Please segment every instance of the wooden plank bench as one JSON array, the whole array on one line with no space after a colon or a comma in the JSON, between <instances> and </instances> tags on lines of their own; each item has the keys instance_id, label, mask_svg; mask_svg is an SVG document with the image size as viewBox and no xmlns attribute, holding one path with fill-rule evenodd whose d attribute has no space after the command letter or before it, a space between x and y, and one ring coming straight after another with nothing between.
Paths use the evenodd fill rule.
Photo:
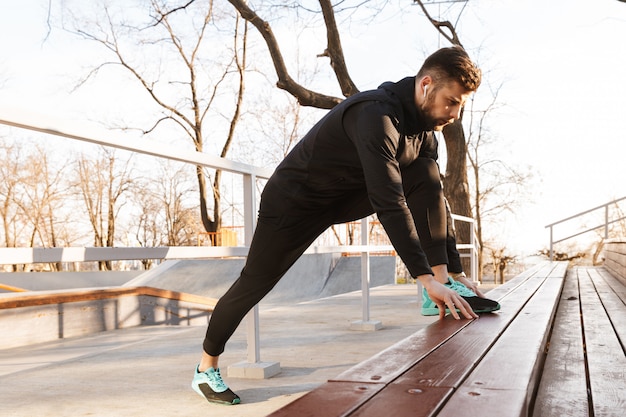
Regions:
<instances>
[{"instance_id":1,"label":"wooden plank bench","mask_svg":"<svg viewBox=\"0 0 626 417\"><path fill-rule=\"evenodd\" d=\"M569 271L559 305L550 345L534 409L534 416L623 416L626 412L626 285L604 268L575 267Z\"/></svg>"},{"instance_id":2,"label":"wooden plank bench","mask_svg":"<svg viewBox=\"0 0 626 417\"><path fill-rule=\"evenodd\" d=\"M569 290L574 279L566 280L567 264L563 262L547 262L530 269L489 293L490 297L499 300L503 307L500 312L482 315L474 321L446 319L434 323L352 368L270 415L274 417L294 416L361 417L388 415L399 417L479 415L484 416L529 416L535 409L545 415L584 415L568 405L567 395L560 404L562 412L554 413L555 403L560 399L559 376L555 379L541 378L548 348L557 344L558 340L551 342L550 336L560 337L559 324L551 331L556 316L565 318L567 331L580 332L581 328L571 317L570 304L563 300L563 287ZM621 349L614 343L601 346L600 340L593 344L599 361L589 360L589 374L599 376L590 379L592 395L596 389L603 391L593 398L599 410L618 410L621 416L625 407L623 400L625 394L623 316L626 312L623 302L623 284L609 279L610 275L600 270L588 269L589 276L603 281L611 290L596 283L597 293L584 285L580 285L580 296L567 295L581 300L586 323L596 322L598 297L605 297L604 305L613 309L612 322L607 318L587 336L586 344L609 330L607 322L613 323L615 339L621 340ZM557 370L561 354L557 348L548 355L547 369ZM553 395L536 395L541 380L541 385L552 384ZM585 380L585 372L575 373L577 381L571 390L579 390L580 376ZM609 381L592 382L603 375L610 376ZM576 275L585 274L584 270L577 270ZM615 360L601 360L604 355ZM606 367L614 367L611 374Z\"/></svg>"}]
</instances>

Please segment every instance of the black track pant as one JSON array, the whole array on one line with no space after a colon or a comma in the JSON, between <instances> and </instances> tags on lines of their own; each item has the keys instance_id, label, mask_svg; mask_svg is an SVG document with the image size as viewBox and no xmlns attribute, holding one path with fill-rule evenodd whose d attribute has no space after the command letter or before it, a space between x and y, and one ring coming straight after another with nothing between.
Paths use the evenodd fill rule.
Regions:
<instances>
[{"instance_id":1,"label":"black track pant","mask_svg":"<svg viewBox=\"0 0 626 417\"><path fill-rule=\"evenodd\" d=\"M216 357L223 353L225 345L244 317L278 282L316 238L332 225L360 219L374 212L365 192L347 196L331 203L326 210L313 211L304 215L294 215L283 195L276 191L270 180L263 191L257 224L245 265L240 276L220 299L212 314L203 345L204 352ZM406 199L416 224L422 246L430 248L426 252L431 265L447 263L446 246L446 213L438 166L433 159L419 158L402 172Z\"/></svg>"}]
</instances>

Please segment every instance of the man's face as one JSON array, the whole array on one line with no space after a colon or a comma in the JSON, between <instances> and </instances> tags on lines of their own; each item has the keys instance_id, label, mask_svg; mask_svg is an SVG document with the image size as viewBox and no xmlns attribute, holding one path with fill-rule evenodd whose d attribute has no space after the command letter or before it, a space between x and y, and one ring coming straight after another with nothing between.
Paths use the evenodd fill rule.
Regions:
<instances>
[{"instance_id":1,"label":"man's face","mask_svg":"<svg viewBox=\"0 0 626 417\"><path fill-rule=\"evenodd\" d=\"M458 83L454 81L446 84L433 85L433 83L428 87L424 100L421 105L421 110L426 118L427 128L437 131L441 131L445 126L452 123L460 118L461 110L472 92L466 90Z\"/></svg>"}]
</instances>

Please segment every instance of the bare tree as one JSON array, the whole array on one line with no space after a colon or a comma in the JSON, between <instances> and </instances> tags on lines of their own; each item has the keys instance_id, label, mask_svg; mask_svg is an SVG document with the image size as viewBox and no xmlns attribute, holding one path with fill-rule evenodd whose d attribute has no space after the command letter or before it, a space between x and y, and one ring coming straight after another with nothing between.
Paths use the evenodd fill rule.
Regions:
<instances>
[{"instance_id":1,"label":"bare tree","mask_svg":"<svg viewBox=\"0 0 626 417\"><path fill-rule=\"evenodd\" d=\"M447 160L445 174L443 178L444 191L453 213L473 218L471 207L467 167L467 144L463 127L464 108L462 109L460 118L452 124L445 127L443 132L446 148ZM435 19L429 12L423 0L414 0L421 8L426 17L440 35L453 45L463 46L456 31L456 24L446 20ZM472 231L468 223L460 223L456 229L458 240L462 242L469 242ZM457 23L465 9L465 2L457 17Z\"/></svg>"},{"instance_id":2,"label":"bare tree","mask_svg":"<svg viewBox=\"0 0 626 417\"><path fill-rule=\"evenodd\" d=\"M248 161L250 164L272 167L276 166L288 153L324 110L300 105L295 97L285 91L276 94L275 88L270 85L257 86L257 90L262 87L253 97L247 100L249 104L247 112L248 117L242 128L243 132L241 140L246 142L239 142L239 147L233 150L237 158ZM305 84L313 84L315 80L323 77L319 59L315 57L313 61L302 54L300 45L305 45L306 23L295 22L287 28L296 40L296 45L294 55L290 62L296 77Z\"/></svg>"},{"instance_id":3,"label":"bare tree","mask_svg":"<svg viewBox=\"0 0 626 417\"><path fill-rule=\"evenodd\" d=\"M76 180L75 185L80 191L94 235L94 247L113 247L115 242L116 221L119 211L125 202L124 198L132 183L130 159L122 163L122 167L118 167L119 161L114 150L100 147L100 158L95 160L83 155L78 161L76 167ZM111 270L112 266L110 261L99 262L99 269L104 270Z\"/></svg>"},{"instance_id":4,"label":"bare tree","mask_svg":"<svg viewBox=\"0 0 626 417\"><path fill-rule=\"evenodd\" d=\"M331 108L339 103L341 99L312 91L295 82L288 72L279 44L273 33L270 23L263 19L242 0L228 0L245 19L254 25L263 37L268 47L276 73L278 77L277 87L286 90L295 97L301 105L322 108ZM445 174L443 181L445 193L454 213L472 217L466 162L467 148L461 117L458 121L446 127L443 132L448 156ZM348 72L333 7L329 0L319 0L320 7L324 18L327 36L327 47L322 56L330 57L330 64L343 94L347 97L358 91ZM421 7L424 13L432 25L452 44L462 46L455 29L455 25L447 21L439 21L430 16L423 2L419 0L415 0ZM462 224L456 229L460 241L469 241L471 229Z\"/></svg>"},{"instance_id":5,"label":"bare tree","mask_svg":"<svg viewBox=\"0 0 626 417\"><path fill-rule=\"evenodd\" d=\"M178 246L195 244L197 227L196 217L197 207L190 205L186 198L193 190L190 183L187 168L186 166L180 166L174 170L171 163L161 165L161 174L155 184L158 188L156 190L158 200L160 204L160 215L165 232L163 244L167 246Z\"/></svg>"},{"instance_id":6,"label":"bare tree","mask_svg":"<svg viewBox=\"0 0 626 417\"><path fill-rule=\"evenodd\" d=\"M202 150L203 137L202 122L209 106L200 107L203 103L211 103L216 94L218 82L214 86L211 99L203 102L196 84L197 69L194 65L208 24L211 20L214 5L212 1L189 0L178 6L165 7L165 3L152 0L152 24L144 29L151 30L158 28L165 29L168 43L174 45L180 58L184 61L190 79L178 83L189 87L189 99L194 118L187 118L177 106L168 104L159 94L157 81L150 81L127 59L127 55L123 53L110 17L107 32L112 36L97 36L84 30L78 31L85 37L99 42L115 54L116 61L130 71L141 83L158 105L162 107L167 113L157 124L165 120L171 120L185 128L198 150ZM344 99L311 90L295 81L289 71L282 53L280 44L274 34L271 22L265 19L244 0L228 0L242 18L254 26L262 37L267 47L278 79L276 85L296 98L300 105L326 109L332 108ZM454 213L472 217L466 163L467 147L461 120L443 129L448 158L443 182L446 196ZM343 2L334 6L329 0L319 0L319 9L326 32L326 48L318 55L327 58L343 95L347 97L359 91L348 72L335 13L339 7L344 7ZM177 15L188 15L199 10L206 10L203 23L197 31L197 40L188 54L170 22ZM202 169L197 170L201 198L200 202L205 230L209 231L216 230L220 223L219 192L220 172L216 173L213 182L214 203L213 220L207 214L206 186ZM443 37L453 44L462 46L454 24L445 20L441 21L431 17L422 1L414 0L421 7L428 20ZM243 75L245 68L245 40L239 54L236 44L232 69L236 67L239 78L239 92L232 120L237 120L243 91ZM470 229L459 225L457 232L461 241L469 241ZM305 7L296 3L279 6L302 11ZM231 139L227 139L221 155L225 155ZM233 129L229 129L228 138L232 138ZM365 5L358 4L351 7L355 9ZM219 81L226 80L227 71ZM243 30L244 41L248 31ZM381 8L386 2L380 2Z\"/></svg>"},{"instance_id":7,"label":"bare tree","mask_svg":"<svg viewBox=\"0 0 626 417\"><path fill-rule=\"evenodd\" d=\"M238 78L238 87L236 97L236 103L234 112L230 120L227 137L220 156L225 159L233 141L235 136L235 130L239 121L244 98L246 65L247 58L248 30L247 21L243 25L243 33L241 39L241 47L239 47L239 42L240 20L238 15L235 26L234 45L234 49L233 54L236 71ZM222 174L222 170L216 170L213 185L213 192L214 200L213 213L215 221L211 223L206 215L202 217L206 232L217 232L221 227L221 198L220 187ZM201 212L205 213L206 209L202 207L202 200L201 202Z\"/></svg>"},{"instance_id":8,"label":"bare tree","mask_svg":"<svg viewBox=\"0 0 626 417\"><path fill-rule=\"evenodd\" d=\"M289 73L282 54L280 45L274 34L270 23L265 20L249 7L246 0L229 0L242 17L256 27L266 43L278 78L277 87L286 91L295 97L300 105L326 109L330 109L342 101L342 99L313 91L296 82ZM327 32L327 48L322 54L330 59L330 64L345 97L355 94L359 91L352 80L348 72L332 5L329 0L319 0Z\"/></svg>"},{"instance_id":9,"label":"bare tree","mask_svg":"<svg viewBox=\"0 0 626 417\"><path fill-rule=\"evenodd\" d=\"M498 101L498 96L503 84L492 90L491 101L482 109L476 108L476 100L471 101L469 112L469 132L467 142L467 158L471 167L472 181L471 193L473 204L473 210L477 225L477 237L480 245L479 254L479 266L483 265L484 250L487 246L494 245L499 246L491 252L497 255L497 259L504 259L508 256L502 242L487 242L484 231L483 225L489 223L494 229L497 225L497 219L504 212L514 213L517 205L527 198L522 198L525 194L524 190L532 176L530 171L522 171L515 167L511 161L507 161L498 156L494 156L492 150L495 146L500 150L500 141L493 137L488 127L489 116L493 116L501 105ZM506 267L506 262L500 265Z\"/></svg>"},{"instance_id":10,"label":"bare tree","mask_svg":"<svg viewBox=\"0 0 626 417\"><path fill-rule=\"evenodd\" d=\"M9 247L28 246L54 247L76 235L72 222L66 221L69 211L65 210L69 194L64 176L66 163L52 163L50 153L37 144L33 147L25 148L20 144L3 141L0 144L0 216L2 223L0 234L3 238L3 246ZM61 270L62 264L49 264L52 270ZM21 266L14 266L12 270L17 271Z\"/></svg>"},{"instance_id":11,"label":"bare tree","mask_svg":"<svg viewBox=\"0 0 626 417\"><path fill-rule=\"evenodd\" d=\"M139 212L133 216L134 236L141 247L158 247L163 245L162 231L163 229L158 219L158 214L161 209L161 205L154 191L150 187L150 182L144 182L138 181L133 188L132 195ZM153 259L143 259L141 261L145 270L151 269L153 263Z\"/></svg>"},{"instance_id":12,"label":"bare tree","mask_svg":"<svg viewBox=\"0 0 626 417\"><path fill-rule=\"evenodd\" d=\"M220 156L225 157L232 145L243 102L247 53L247 23L241 24L238 15L233 20L234 33L232 37L232 46L229 50L230 56L214 56L213 61L203 60L202 55L222 42L218 39L212 39L208 29L217 24L213 1L188 1L179 6L160 0L149 0L149 24L133 23L124 15L117 14L105 4L102 8L106 19L93 22L78 22L75 33L102 46L112 54L114 61L103 63L94 68L79 85L94 76L105 67L112 64L121 66L137 81L160 110L160 116L150 128L142 129L145 135L152 132L160 125L170 122L184 133L192 142L196 151L201 152L205 150L205 136L210 129L212 142L218 144L217 134L207 120L212 107L218 101L222 104L226 98L220 94L221 86L234 83L236 89L231 116L225 116L223 109L214 111L218 116L229 118L229 125L221 146ZM207 172L200 166L196 166L196 173L199 191L200 213L205 231L217 231L221 225L220 208L220 170L214 172L212 185L207 184ZM153 63L136 59L137 49L126 47L128 43L139 44L155 53L157 62ZM209 207L210 192L213 197L212 216ZM221 35L221 27L210 33ZM172 71L166 71L165 67L178 67ZM222 12L220 18L226 20L227 16Z\"/></svg>"},{"instance_id":13,"label":"bare tree","mask_svg":"<svg viewBox=\"0 0 626 417\"><path fill-rule=\"evenodd\" d=\"M20 164L22 151L20 147L11 143L0 142L0 216L2 220L3 246L8 247L16 247L22 243L19 241L21 233L25 226L21 218L21 210L17 202L18 200L19 187L22 173ZM13 265L12 269L15 273L18 269L17 265Z\"/></svg>"},{"instance_id":14,"label":"bare tree","mask_svg":"<svg viewBox=\"0 0 626 417\"><path fill-rule=\"evenodd\" d=\"M296 98L301 105L329 109L339 103L342 99L312 91L294 81L286 67L279 43L273 33L271 24L250 8L245 0L228 0L245 19L255 26L266 42L278 78L277 87L286 90ZM444 183L447 197L455 213L471 217L471 209L467 175L466 160L467 148L461 119L443 130L446 143L448 158ZM340 38L340 33L336 23L334 7L329 0L319 0L320 8L322 12L325 24L327 36L327 47L321 55L330 58L330 64L343 94L347 97L359 91L349 75ZM462 46L454 25L448 21L439 21L430 16L422 0L413 0L420 5L429 22L452 44ZM459 231L460 237L469 239L469 231Z\"/></svg>"},{"instance_id":15,"label":"bare tree","mask_svg":"<svg viewBox=\"0 0 626 417\"><path fill-rule=\"evenodd\" d=\"M17 202L26 220L30 223L31 230L28 244L31 248L40 245L47 247L58 247L59 239L57 235L59 229L66 229L68 223L59 221L62 217L62 209L68 194L64 184L64 163L58 164L61 168L55 170L51 165L46 151L37 145L24 161L23 174L21 183L22 193L21 197ZM60 262L49 266L54 270L59 270L63 267Z\"/></svg>"},{"instance_id":16,"label":"bare tree","mask_svg":"<svg viewBox=\"0 0 626 417\"><path fill-rule=\"evenodd\" d=\"M187 165L163 160L158 166L156 173L148 179L136 180L132 188L132 198L138 213L133 215L134 219L131 226L134 235L140 245L146 247L171 246L180 246L196 244L199 227L197 214L198 206L192 204L187 197L196 191L192 186L193 182ZM149 269L152 264L152 260L142 260L145 269Z\"/></svg>"},{"instance_id":17,"label":"bare tree","mask_svg":"<svg viewBox=\"0 0 626 417\"><path fill-rule=\"evenodd\" d=\"M490 257L491 259L494 277L494 283L504 284L505 280L505 275L508 265L516 260L516 257L507 255L506 252L506 248L491 248L490 251Z\"/></svg>"}]
</instances>

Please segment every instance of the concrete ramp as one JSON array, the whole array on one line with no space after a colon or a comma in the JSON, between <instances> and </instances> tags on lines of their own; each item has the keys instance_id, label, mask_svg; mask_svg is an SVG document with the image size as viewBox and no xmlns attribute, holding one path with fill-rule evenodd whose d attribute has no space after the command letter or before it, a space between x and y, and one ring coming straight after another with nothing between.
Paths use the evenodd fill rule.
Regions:
<instances>
[{"instance_id":1,"label":"concrete ramp","mask_svg":"<svg viewBox=\"0 0 626 417\"><path fill-rule=\"evenodd\" d=\"M361 286L360 257L343 257L338 254L307 254L300 258L271 292L262 302L268 304L290 304L359 290ZM183 260L168 261L126 283L125 286L146 286L216 298L221 297L237 278L245 262L243 258L231 259ZM395 256L376 256L370 258L371 286L387 285L395 283Z\"/></svg>"},{"instance_id":2,"label":"concrete ramp","mask_svg":"<svg viewBox=\"0 0 626 417\"><path fill-rule=\"evenodd\" d=\"M361 289L361 258L357 256L355 257L341 257L325 285L319 297L327 297L359 290ZM370 287L375 287L384 285L395 284L395 268L396 258L393 256L370 256Z\"/></svg>"}]
</instances>

